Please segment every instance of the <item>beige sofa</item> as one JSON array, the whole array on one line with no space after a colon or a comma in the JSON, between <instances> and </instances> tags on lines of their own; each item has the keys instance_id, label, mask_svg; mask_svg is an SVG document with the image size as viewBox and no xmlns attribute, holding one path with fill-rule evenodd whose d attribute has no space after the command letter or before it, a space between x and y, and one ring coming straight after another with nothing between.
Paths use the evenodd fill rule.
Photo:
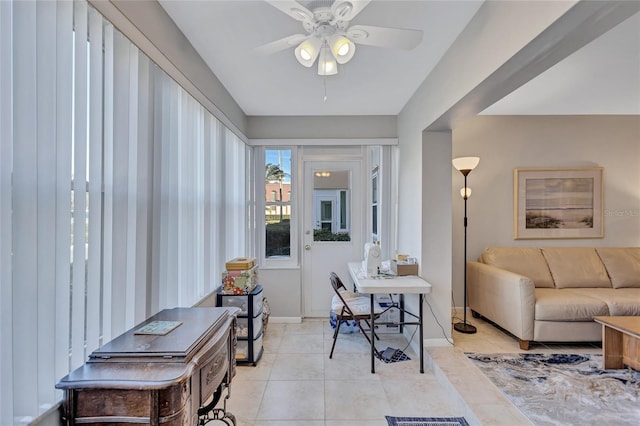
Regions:
<instances>
[{"instance_id":1,"label":"beige sofa","mask_svg":"<svg viewBox=\"0 0 640 426\"><path fill-rule=\"evenodd\" d=\"M492 247L484 250L477 262L467 262L468 303L474 317L482 316L516 336L522 349L528 350L531 341L546 342L578 342L601 341L602 337L601 325L593 321L593 317L602 315L621 316L640 316L640 247L624 248L555 247L551 248L519 247Z\"/></svg>"}]
</instances>

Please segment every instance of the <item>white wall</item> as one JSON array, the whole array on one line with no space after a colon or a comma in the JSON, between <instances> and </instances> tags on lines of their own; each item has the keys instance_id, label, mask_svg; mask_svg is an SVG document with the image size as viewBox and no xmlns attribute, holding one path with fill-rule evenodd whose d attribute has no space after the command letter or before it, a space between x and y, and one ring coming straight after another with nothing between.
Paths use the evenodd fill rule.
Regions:
<instances>
[{"instance_id":1,"label":"white wall","mask_svg":"<svg viewBox=\"0 0 640 426\"><path fill-rule=\"evenodd\" d=\"M640 116L477 116L453 130L453 156L478 155L481 159L479 165L468 177L468 186L474 191L468 201L468 260L476 259L486 246L640 246ZM513 240L513 169L523 167L594 167L604 167L604 217L605 237L600 239L567 239ZM464 203L458 192L463 186L463 176L453 169L452 173L453 221L453 275L455 303L462 307L463 287L463 213Z\"/></svg>"},{"instance_id":2,"label":"white wall","mask_svg":"<svg viewBox=\"0 0 640 426\"><path fill-rule=\"evenodd\" d=\"M292 268L290 269L260 269L258 274L260 282L264 288L264 296L268 301L273 321L290 321L302 318L302 304L301 285L300 281L301 272L300 268Z\"/></svg>"}]
</instances>

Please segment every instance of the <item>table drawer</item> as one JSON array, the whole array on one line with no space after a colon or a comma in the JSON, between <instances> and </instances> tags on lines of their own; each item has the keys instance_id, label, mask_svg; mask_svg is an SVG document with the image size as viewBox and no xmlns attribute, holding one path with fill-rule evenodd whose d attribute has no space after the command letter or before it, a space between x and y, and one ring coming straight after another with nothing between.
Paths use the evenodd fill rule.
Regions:
<instances>
[{"instance_id":1,"label":"table drawer","mask_svg":"<svg viewBox=\"0 0 640 426\"><path fill-rule=\"evenodd\" d=\"M217 346L213 352L212 350L212 355L209 359L199 371L201 394L199 403L202 406L206 400L210 397L223 380L229 368L229 356L226 345Z\"/></svg>"}]
</instances>

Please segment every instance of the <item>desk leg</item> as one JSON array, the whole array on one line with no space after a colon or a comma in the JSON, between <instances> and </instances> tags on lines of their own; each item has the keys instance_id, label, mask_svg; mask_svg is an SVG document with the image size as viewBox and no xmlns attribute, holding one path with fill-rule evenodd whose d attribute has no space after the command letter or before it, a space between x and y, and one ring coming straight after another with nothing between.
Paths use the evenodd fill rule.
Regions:
<instances>
[{"instance_id":1,"label":"desk leg","mask_svg":"<svg viewBox=\"0 0 640 426\"><path fill-rule=\"evenodd\" d=\"M424 373L424 352L423 341L424 343L423 334L423 300L424 294L419 294L419 336L420 366L420 373Z\"/></svg>"},{"instance_id":2,"label":"desk leg","mask_svg":"<svg viewBox=\"0 0 640 426\"><path fill-rule=\"evenodd\" d=\"M374 313L374 295L373 292L370 296L370 330L371 352L370 354L371 358L371 373L375 373L375 353L374 355L375 347L374 338L375 334Z\"/></svg>"}]
</instances>

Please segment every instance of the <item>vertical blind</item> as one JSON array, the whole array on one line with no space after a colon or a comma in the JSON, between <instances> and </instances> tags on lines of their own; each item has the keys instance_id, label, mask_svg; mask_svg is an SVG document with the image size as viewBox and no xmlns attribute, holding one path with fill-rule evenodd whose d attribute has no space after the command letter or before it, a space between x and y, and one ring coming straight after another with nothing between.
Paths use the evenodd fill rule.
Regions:
<instances>
[{"instance_id":1,"label":"vertical blind","mask_svg":"<svg viewBox=\"0 0 640 426\"><path fill-rule=\"evenodd\" d=\"M192 305L218 287L225 258L249 255L250 188L247 173L251 159L249 148L84 1L0 1L0 230L0 424L27 424L60 401L61 393L54 388L58 380L84 362L92 351L162 308Z\"/></svg>"}]
</instances>

